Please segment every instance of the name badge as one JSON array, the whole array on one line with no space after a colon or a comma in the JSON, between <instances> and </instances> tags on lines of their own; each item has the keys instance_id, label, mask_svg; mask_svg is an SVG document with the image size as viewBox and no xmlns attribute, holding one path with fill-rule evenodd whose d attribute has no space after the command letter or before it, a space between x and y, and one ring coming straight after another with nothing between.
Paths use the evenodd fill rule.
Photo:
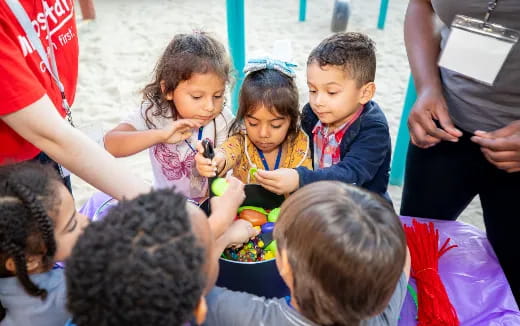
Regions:
<instances>
[{"instance_id":1,"label":"name badge","mask_svg":"<svg viewBox=\"0 0 520 326\"><path fill-rule=\"evenodd\" d=\"M456 72L488 85L493 85L496 78L508 56L512 48L518 41L520 37L520 33L516 31L497 24L484 23L484 21L461 15L457 15L452 23L450 35L441 54L439 62L439 66Z\"/></svg>"}]
</instances>

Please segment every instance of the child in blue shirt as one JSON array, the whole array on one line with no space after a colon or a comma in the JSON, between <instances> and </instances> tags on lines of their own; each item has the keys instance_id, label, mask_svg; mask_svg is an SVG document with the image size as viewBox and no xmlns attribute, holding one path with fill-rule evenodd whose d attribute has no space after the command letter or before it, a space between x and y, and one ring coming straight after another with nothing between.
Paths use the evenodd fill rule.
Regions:
<instances>
[{"instance_id":1,"label":"child in blue shirt","mask_svg":"<svg viewBox=\"0 0 520 326\"><path fill-rule=\"evenodd\" d=\"M54 262L66 260L72 248L88 222L87 218L76 211L73 198L57 173L51 166L45 166L35 163L22 163L0 167L0 325L5 326L48 326L63 325L70 315L65 307L66 290L63 269L53 268Z\"/></svg>"},{"instance_id":2,"label":"child in blue shirt","mask_svg":"<svg viewBox=\"0 0 520 326\"><path fill-rule=\"evenodd\" d=\"M372 100L376 87L374 82L376 67L375 47L373 41L363 34L350 32L335 34L322 41L310 54L307 63L307 82L309 89L309 103L303 107L301 122L302 128L309 136L311 149L313 153L314 171L301 166L295 169L280 169L273 171L258 170L256 174L257 181L267 189L276 193L289 193L304 185L321 180L336 180L357 185L384 196L388 199L387 190L389 175L391 151L391 143L387 121L384 114L378 104Z\"/></svg>"}]
</instances>

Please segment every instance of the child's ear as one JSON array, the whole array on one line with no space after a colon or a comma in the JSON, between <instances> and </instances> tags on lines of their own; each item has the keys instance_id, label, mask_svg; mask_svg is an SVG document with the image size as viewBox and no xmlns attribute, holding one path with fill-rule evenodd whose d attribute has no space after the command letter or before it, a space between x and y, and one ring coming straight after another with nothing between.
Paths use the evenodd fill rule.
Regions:
<instances>
[{"instance_id":1,"label":"child's ear","mask_svg":"<svg viewBox=\"0 0 520 326\"><path fill-rule=\"evenodd\" d=\"M206 318L208 307L204 296L201 296L201 297L195 309L194 314L196 324L199 325L203 324Z\"/></svg>"},{"instance_id":2,"label":"child's ear","mask_svg":"<svg viewBox=\"0 0 520 326\"><path fill-rule=\"evenodd\" d=\"M173 92L166 93L165 95L165 89L166 89L165 85L165 81L163 80L161 81L160 82L161 90L167 100L173 100Z\"/></svg>"},{"instance_id":3,"label":"child's ear","mask_svg":"<svg viewBox=\"0 0 520 326\"><path fill-rule=\"evenodd\" d=\"M11 257L9 257L5 262L5 269L10 272L14 274L16 274L16 266L13 258Z\"/></svg>"},{"instance_id":4,"label":"child's ear","mask_svg":"<svg viewBox=\"0 0 520 326\"><path fill-rule=\"evenodd\" d=\"M288 257L286 252L284 249L280 250L279 248L275 261L280 275L284 281L291 291L292 291L293 287L293 274L292 269L288 261Z\"/></svg>"},{"instance_id":5,"label":"child's ear","mask_svg":"<svg viewBox=\"0 0 520 326\"><path fill-rule=\"evenodd\" d=\"M364 85L363 85L361 89L359 103L363 104L364 105L374 97L376 89L376 86L374 82L370 82Z\"/></svg>"}]
</instances>

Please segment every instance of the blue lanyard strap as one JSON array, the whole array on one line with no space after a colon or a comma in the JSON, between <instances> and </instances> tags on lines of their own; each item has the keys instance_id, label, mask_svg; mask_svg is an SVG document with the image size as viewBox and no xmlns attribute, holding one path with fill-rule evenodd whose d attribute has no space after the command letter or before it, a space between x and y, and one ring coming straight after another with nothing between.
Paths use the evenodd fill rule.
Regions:
<instances>
[{"instance_id":1,"label":"blue lanyard strap","mask_svg":"<svg viewBox=\"0 0 520 326\"><path fill-rule=\"evenodd\" d=\"M198 136L197 138L199 142L202 138L203 132L204 127L200 127L198 130ZM186 138L185 142L193 152L197 152L196 151L187 139Z\"/></svg>"},{"instance_id":2,"label":"blue lanyard strap","mask_svg":"<svg viewBox=\"0 0 520 326\"><path fill-rule=\"evenodd\" d=\"M256 148L259 155L264 166L265 170L269 171L270 169L262 150ZM281 157L281 152L282 154L281 146L278 150L278 152L274 168L273 170L275 170L279 168Z\"/></svg>"},{"instance_id":3,"label":"blue lanyard strap","mask_svg":"<svg viewBox=\"0 0 520 326\"><path fill-rule=\"evenodd\" d=\"M291 304L291 296L285 296L284 298L286 302L290 308L294 309L292 305Z\"/></svg>"}]
</instances>

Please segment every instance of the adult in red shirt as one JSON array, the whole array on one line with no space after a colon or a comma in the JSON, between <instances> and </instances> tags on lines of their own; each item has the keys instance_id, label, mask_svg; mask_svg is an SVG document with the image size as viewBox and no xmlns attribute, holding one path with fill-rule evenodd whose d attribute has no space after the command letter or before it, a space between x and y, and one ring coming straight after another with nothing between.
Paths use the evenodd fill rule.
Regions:
<instances>
[{"instance_id":1,"label":"adult in red shirt","mask_svg":"<svg viewBox=\"0 0 520 326\"><path fill-rule=\"evenodd\" d=\"M69 170L94 186L118 199L124 196L132 197L149 189L145 184L131 175L127 169L122 168L110 154L72 126L63 118L66 114L62 106L62 97L57 85L19 22L4 0L0 3L0 165L35 159L42 151ZM78 43L73 0L53 0L31 1L19 0L31 22L46 51L52 46L60 79L64 86L67 100L70 104L74 101L78 70ZM52 43L48 42L49 35Z\"/></svg>"}]
</instances>

